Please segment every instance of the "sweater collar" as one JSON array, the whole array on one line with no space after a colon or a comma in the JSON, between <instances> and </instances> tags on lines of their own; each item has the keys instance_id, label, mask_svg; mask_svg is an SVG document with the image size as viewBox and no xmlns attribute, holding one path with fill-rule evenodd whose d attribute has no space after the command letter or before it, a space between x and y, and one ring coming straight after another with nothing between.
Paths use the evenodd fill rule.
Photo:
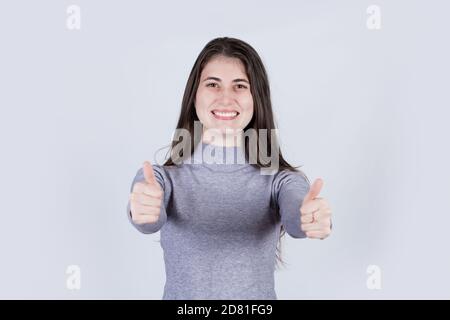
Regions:
<instances>
[{"instance_id":1,"label":"sweater collar","mask_svg":"<svg viewBox=\"0 0 450 320\"><path fill-rule=\"evenodd\" d=\"M187 158L183 163L194 164L246 164L247 162L245 158L245 151L243 147L239 146L223 146L211 144L203 142L199 142L195 148L193 155Z\"/></svg>"}]
</instances>

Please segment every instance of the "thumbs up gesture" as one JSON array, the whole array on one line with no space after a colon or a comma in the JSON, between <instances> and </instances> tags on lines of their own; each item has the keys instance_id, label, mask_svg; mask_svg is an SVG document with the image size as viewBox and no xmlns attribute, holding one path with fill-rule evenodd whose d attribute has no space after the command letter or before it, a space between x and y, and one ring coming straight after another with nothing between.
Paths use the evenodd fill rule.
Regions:
<instances>
[{"instance_id":1,"label":"thumbs up gesture","mask_svg":"<svg viewBox=\"0 0 450 320\"><path fill-rule=\"evenodd\" d=\"M143 165L143 169L145 181L135 183L130 196L130 206L132 221L138 224L154 223L159 220L162 198L163 200L163 191L160 185L156 180L152 166L148 161L145 161Z\"/></svg>"},{"instance_id":2,"label":"thumbs up gesture","mask_svg":"<svg viewBox=\"0 0 450 320\"><path fill-rule=\"evenodd\" d=\"M324 198L318 197L323 185L323 179L316 179L312 185L310 190L304 198L300 211L301 219L301 230L305 232L308 238L323 239L329 236L331 232L331 210L327 202Z\"/></svg>"}]
</instances>

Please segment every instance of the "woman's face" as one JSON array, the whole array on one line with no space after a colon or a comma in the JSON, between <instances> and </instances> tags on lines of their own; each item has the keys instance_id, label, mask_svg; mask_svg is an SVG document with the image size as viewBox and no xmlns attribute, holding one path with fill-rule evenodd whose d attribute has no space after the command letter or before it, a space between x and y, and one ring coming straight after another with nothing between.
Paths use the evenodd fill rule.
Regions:
<instances>
[{"instance_id":1,"label":"woman's face","mask_svg":"<svg viewBox=\"0 0 450 320\"><path fill-rule=\"evenodd\" d=\"M231 129L233 133L245 128L252 118L253 114L253 98L250 89L249 79L246 74L244 65L239 59L221 56L218 56L210 60L203 69L200 78L199 86L196 93L195 106L197 115L205 130L212 129L217 129L222 133L230 133L224 129Z\"/></svg>"}]
</instances>

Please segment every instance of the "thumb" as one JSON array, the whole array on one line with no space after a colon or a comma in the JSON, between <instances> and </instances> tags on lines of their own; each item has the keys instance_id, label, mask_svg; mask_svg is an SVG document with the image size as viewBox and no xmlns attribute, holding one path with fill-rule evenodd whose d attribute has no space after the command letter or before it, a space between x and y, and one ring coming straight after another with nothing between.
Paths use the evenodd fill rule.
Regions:
<instances>
[{"instance_id":1,"label":"thumb","mask_svg":"<svg viewBox=\"0 0 450 320\"><path fill-rule=\"evenodd\" d=\"M146 182L150 184L154 184L157 182L155 176L152 166L148 161L145 161L143 164L143 171L145 179Z\"/></svg>"},{"instance_id":2,"label":"thumb","mask_svg":"<svg viewBox=\"0 0 450 320\"><path fill-rule=\"evenodd\" d=\"M304 202L311 200L312 200L318 196L323 186L323 180L319 178L320 179L316 179L312 185L309 191L306 195L304 199Z\"/></svg>"}]
</instances>

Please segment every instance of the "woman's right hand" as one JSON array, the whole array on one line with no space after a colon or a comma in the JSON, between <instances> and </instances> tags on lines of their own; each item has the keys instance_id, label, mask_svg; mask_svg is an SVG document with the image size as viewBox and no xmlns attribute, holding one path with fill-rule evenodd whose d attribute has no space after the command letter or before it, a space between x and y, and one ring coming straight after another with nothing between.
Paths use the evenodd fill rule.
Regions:
<instances>
[{"instance_id":1,"label":"woman's right hand","mask_svg":"<svg viewBox=\"0 0 450 320\"><path fill-rule=\"evenodd\" d=\"M159 220L161 205L164 193L160 185L156 180L152 166L148 161L145 161L143 165L143 169L145 181L135 183L132 191L130 195L130 206L132 221L137 224L154 223Z\"/></svg>"}]
</instances>

